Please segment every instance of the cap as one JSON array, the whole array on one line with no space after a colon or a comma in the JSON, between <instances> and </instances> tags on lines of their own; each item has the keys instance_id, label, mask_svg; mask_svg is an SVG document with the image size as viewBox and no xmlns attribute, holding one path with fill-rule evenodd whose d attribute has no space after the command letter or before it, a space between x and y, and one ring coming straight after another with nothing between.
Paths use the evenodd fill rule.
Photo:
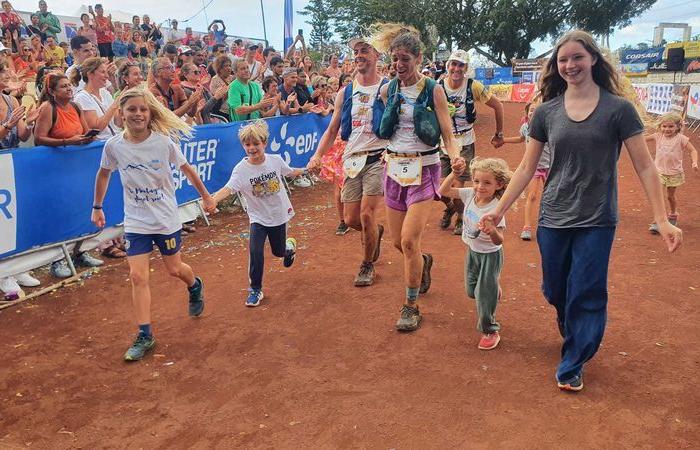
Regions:
<instances>
[{"instance_id":1,"label":"cap","mask_svg":"<svg viewBox=\"0 0 700 450\"><path fill-rule=\"evenodd\" d=\"M259 45L257 44L252 44L247 47L248 50L255 50L259 49Z\"/></svg>"},{"instance_id":2,"label":"cap","mask_svg":"<svg viewBox=\"0 0 700 450\"><path fill-rule=\"evenodd\" d=\"M469 56L467 52L463 50L458 49L458 50L453 51L448 60L448 64L450 60L451 61L455 61L460 62L464 64L468 64L469 62Z\"/></svg>"},{"instance_id":3,"label":"cap","mask_svg":"<svg viewBox=\"0 0 700 450\"><path fill-rule=\"evenodd\" d=\"M376 50L376 48L372 44L369 39L361 37L354 37L348 41L348 47L349 47L354 50L355 47L360 44L366 44L370 46Z\"/></svg>"},{"instance_id":4,"label":"cap","mask_svg":"<svg viewBox=\"0 0 700 450\"><path fill-rule=\"evenodd\" d=\"M192 53L193 51L190 47L185 45L182 45L178 47L177 51L178 55L181 55L185 53Z\"/></svg>"}]
</instances>

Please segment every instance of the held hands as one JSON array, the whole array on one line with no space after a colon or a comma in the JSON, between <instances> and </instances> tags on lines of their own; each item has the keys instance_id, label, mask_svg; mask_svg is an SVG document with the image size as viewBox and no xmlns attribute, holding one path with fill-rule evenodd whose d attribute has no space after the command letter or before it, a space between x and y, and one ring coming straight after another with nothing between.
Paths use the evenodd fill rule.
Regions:
<instances>
[{"instance_id":1,"label":"held hands","mask_svg":"<svg viewBox=\"0 0 700 450\"><path fill-rule=\"evenodd\" d=\"M497 230L497 224L501 222L502 217L492 213L486 214L481 217L478 224L479 230L490 235Z\"/></svg>"},{"instance_id":2,"label":"held hands","mask_svg":"<svg viewBox=\"0 0 700 450\"><path fill-rule=\"evenodd\" d=\"M216 200L215 202L214 198L210 195L205 196L207 197L202 197L202 202L204 210L208 213L211 214L218 212Z\"/></svg>"},{"instance_id":3,"label":"held hands","mask_svg":"<svg viewBox=\"0 0 700 450\"><path fill-rule=\"evenodd\" d=\"M500 136L496 135L495 134L491 140L491 144L492 144L494 148L498 148L504 145L504 138Z\"/></svg>"},{"instance_id":4,"label":"held hands","mask_svg":"<svg viewBox=\"0 0 700 450\"><path fill-rule=\"evenodd\" d=\"M665 242L670 253L672 253L680 247L682 243L682 230L673 225L666 220L658 223L658 230Z\"/></svg>"},{"instance_id":5,"label":"held hands","mask_svg":"<svg viewBox=\"0 0 700 450\"><path fill-rule=\"evenodd\" d=\"M466 170L466 163L463 157L459 156L460 157L453 158L451 161L451 166L452 170L455 174L460 175Z\"/></svg>"},{"instance_id":6,"label":"held hands","mask_svg":"<svg viewBox=\"0 0 700 450\"><path fill-rule=\"evenodd\" d=\"M103 228L105 225L105 217L104 213L102 209L93 209L92 212L91 217L91 221L99 228Z\"/></svg>"},{"instance_id":7,"label":"held hands","mask_svg":"<svg viewBox=\"0 0 700 450\"><path fill-rule=\"evenodd\" d=\"M310 158L310 159L308 163L307 164L306 169L309 171L313 171L319 169L321 165L321 157L315 154Z\"/></svg>"}]
</instances>

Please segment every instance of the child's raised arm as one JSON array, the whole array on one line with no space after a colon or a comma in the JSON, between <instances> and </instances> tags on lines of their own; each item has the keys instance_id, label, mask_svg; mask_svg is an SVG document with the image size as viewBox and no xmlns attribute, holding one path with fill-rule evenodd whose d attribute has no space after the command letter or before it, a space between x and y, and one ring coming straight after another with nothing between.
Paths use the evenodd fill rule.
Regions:
<instances>
[{"instance_id":1,"label":"child's raised arm","mask_svg":"<svg viewBox=\"0 0 700 450\"><path fill-rule=\"evenodd\" d=\"M440 187L438 192L441 196L453 198L458 199L460 198L458 189L451 187L454 180L454 172L451 172L443 181Z\"/></svg>"}]
</instances>

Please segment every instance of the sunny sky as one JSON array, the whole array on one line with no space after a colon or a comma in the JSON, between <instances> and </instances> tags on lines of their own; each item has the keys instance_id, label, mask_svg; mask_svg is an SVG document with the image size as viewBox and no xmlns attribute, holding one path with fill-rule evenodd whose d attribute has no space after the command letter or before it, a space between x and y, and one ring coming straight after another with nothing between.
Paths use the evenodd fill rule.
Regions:
<instances>
[{"instance_id":1,"label":"sunny sky","mask_svg":"<svg viewBox=\"0 0 700 450\"><path fill-rule=\"evenodd\" d=\"M224 19L230 34L259 38L263 37L262 17L259 0L170 0L166 2L147 0L103 0L103 4L107 13L112 9L137 14L146 13L159 22L169 18L179 19L182 30L187 25L192 26L196 30L203 31L209 22L215 18ZM693 28L693 35L700 34L700 0L659 0L651 9L636 19L631 26L615 32L611 39L611 46L614 50L625 44L634 44L645 41L651 44L654 26L659 22L680 22L689 23ZM279 50L283 36L283 0L261 0L265 13L268 41ZM60 14L73 15L85 2L78 0L47 0L50 11ZM13 0L13 6L19 10L37 10L38 0ZM304 22L305 17L295 14L294 21L294 29L302 28L306 37L310 32L310 26ZM551 44L543 42L533 43L533 55L547 50ZM668 30L666 37L670 42L681 38L681 30ZM295 10L301 10L309 0L294 0ZM205 10L197 14L204 5L208 5ZM191 18L187 24L183 23L187 18Z\"/></svg>"}]
</instances>

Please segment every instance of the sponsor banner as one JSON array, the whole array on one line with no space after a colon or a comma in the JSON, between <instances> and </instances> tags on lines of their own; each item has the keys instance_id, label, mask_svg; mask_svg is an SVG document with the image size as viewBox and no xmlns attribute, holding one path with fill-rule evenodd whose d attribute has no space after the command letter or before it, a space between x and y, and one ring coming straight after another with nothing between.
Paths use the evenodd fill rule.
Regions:
<instances>
[{"instance_id":1,"label":"sponsor banner","mask_svg":"<svg viewBox=\"0 0 700 450\"><path fill-rule=\"evenodd\" d=\"M535 93L536 87L534 84L513 84L511 91L511 101L516 102L522 102L526 103L531 101Z\"/></svg>"},{"instance_id":2,"label":"sponsor banner","mask_svg":"<svg viewBox=\"0 0 700 450\"><path fill-rule=\"evenodd\" d=\"M521 77L521 83L528 84L536 84L538 83L541 76L541 72L539 71L531 71L527 72L522 72Z\"/></svg>"},{"instance_id":3,"label":"sponsor banner","mask_svg":"<svg viewBox=\"0 0 700 450\"><path fill-rule=\"evenodd\" d=\"M693 85L690 87L687 105L687 117L700 120L700 85Z\"/></svg>"},{"instance_id":4,"label":"sponsor banner","mask_svg":"<svg viewBox=\"0 0 700 450\"><path fill-rule=\"evenodd\" d=\"M542 58L538 59L512 59L513 67L513 72L522 72L531 71L529 72L541 71L547 62L547 58Z\"/></svg>"},{"instance_id":5,"label":"sponsor banner","mask_svg":"<svg viewBox=\"0 0 700 450\"><path fill-rule=\"evenodd\" d=\"M659 62L663 60L664 51L664 47L656 47L643 50L628 50L621 53L620 60L620 64L650 64Z\"/></svg>"},{"instance_id":6,"label":"sponsor banner","mask_svg":"<svg viewBox=\"0 0 700 450\"><path fill-rule=\"evenodd\" d=\"M646 110L650 113L657 114L664 114L670 111L673 88L673 84L649 84L649 93Z\"/></svg>"},{"instance_id":7,"label":"sponsor banner","mask_svg":"<svg viewBox=\"0 0 700 450\"><path fill-rule=\"evenodd\" d=\"M671 99L671 111L677 112L683 116L685 116L686 105L687 105L690 88L690 85L674 85L673 87Z\"/></svg>"},{"instance_id":8,"label":"sponsor banner","mask_svg":"<svg viewBox=\"0 0 700 450\"><path fill-rule=\"evenodd\" d=\"M648 63L635 63L633 64L621 64L621 70L624 75L629 77L642 76L646 76L648 71Z\"/></svg>"},{"instance_id":9,"label":"sponsor banner","mask_svg":"<svg viewBox=\"0 0 700 450\"><path fill-rule=\"evenodd\" d=\"M0 154L0 259L40 246L62 242L95 233L97 229L90 221L95 175L99 167L103 143L93 143L87 146L51 147L40 147L4 150ZM181 142L182 151L211 193L219 189L229 180L232 169L246 155L236 136L242 122L230 124L207 125L196 127L193 139ZM330 116L324 117L314 114L306 114L302 116L280 117L267 120L270 132L269 153L278 154L293 167L304 167L317 147L320 139L330 121ZM123 223L123 201L120 177L116 171L111 178L104 206L107 227ZM179 169L172 168L175 180L177 202L181 205L196 199L200 196Z\"/></svg>"},{"instance_id":10,"label":"sponsor banner","mask_svg":"<svg viewBox=\"0 0 700 450\"><path fill-rule=\"evenodd\" d=\"M651 72L664 72L668 71L665 59L661 61L648 64L648 71Z\"/></svg>"},{"instance_id":11,"label":"sponsor banner","mask_svg":"<svg viewBox=\"0 0 700 450\"><path fill-rule=\"evenodd\" d=\"M689 59L700 58L700 41L687 41L683 42L677 42L671 43L666 45L666 49L673 48L683 48L685 52L684 58Z\"/></svg>"},{"instance_id":12,"label":"sponsor banner","mask_svg":"<svg viewBox=\"0 0 700 450\"><path fill-rule=\"evenodd\" d=\"M513 85L509 84L498 84L494 85L489 85L489 92L496 97L499 101L510 101L512 94L511 95Z\"/></svg>"}]
</instances>

